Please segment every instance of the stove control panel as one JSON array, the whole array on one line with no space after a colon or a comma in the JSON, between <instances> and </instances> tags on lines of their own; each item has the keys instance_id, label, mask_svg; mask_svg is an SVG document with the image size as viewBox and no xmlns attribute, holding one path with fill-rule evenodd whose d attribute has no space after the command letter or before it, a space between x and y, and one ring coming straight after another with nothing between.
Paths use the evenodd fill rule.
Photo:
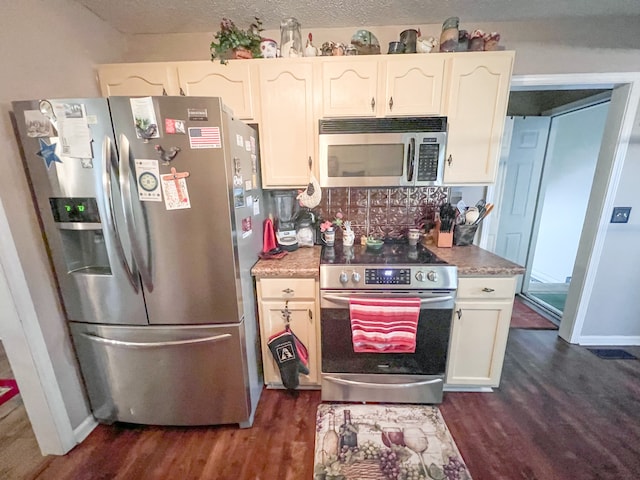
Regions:
<instances>
[{"instance_id":1,"label":"stove control panel","mask_svg":"<svg viewBox=\"0 0 640 480\"><path fill-rule=\"evenodd\" d=\"M380 268L365 268L365 284L372 285L411 285L411 269Z\"/></svg>"}]
</instances>

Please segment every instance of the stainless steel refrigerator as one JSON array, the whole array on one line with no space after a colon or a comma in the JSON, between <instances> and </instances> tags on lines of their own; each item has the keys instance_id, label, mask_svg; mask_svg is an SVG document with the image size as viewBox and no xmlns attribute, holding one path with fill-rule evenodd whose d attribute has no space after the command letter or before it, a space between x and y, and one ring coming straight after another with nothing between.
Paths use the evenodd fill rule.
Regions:
<instances>
[{"instance_id":1,"label":"stainless steel refrigerator","mask_svg":"<svg viewBox=\"0 0 640 480\"><path fill-rule=\"evenodd\" d=\"M262 248L263 211L256 130L233 118L218 97L136 97L40 100L12 103L25 165L82 372L95 418L104 423L116 421L162 425L252 424L262 385L255 300L250 270Z\"/></svg>"}]
</instances>

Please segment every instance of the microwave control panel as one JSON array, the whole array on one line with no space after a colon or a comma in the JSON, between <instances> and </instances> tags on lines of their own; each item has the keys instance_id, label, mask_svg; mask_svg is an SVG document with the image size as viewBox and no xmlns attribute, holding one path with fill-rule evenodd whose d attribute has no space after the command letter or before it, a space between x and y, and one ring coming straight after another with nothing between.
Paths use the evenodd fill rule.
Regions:
<instances>
[{"instance_id":1,"label":"microwave control panel","mask_svg":"<svg viewBox=\"0 0 640 480\"><path fill-rule=\"evenodd\" d=\"M440 150L440 145L435 138L431 140L435 143L421 143L419 146L417 177L417 182L434 181L438 179L438 166ZM428 142L432 139L426 138L422 142Z\"/></svg>"}]
</instances>

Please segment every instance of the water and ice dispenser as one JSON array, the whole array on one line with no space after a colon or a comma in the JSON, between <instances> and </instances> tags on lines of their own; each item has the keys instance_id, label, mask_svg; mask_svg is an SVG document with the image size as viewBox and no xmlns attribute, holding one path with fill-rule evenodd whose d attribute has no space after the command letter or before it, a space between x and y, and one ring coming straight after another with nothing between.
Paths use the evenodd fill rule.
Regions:
<instances>
[{"instance_id":1,"label":"water and ice dispenser","mask_svg":"<svg viewBox=\"0 0 640 480\"><path fill-rule=\"evenodd\" d=\"M111 275L111 270L96 198L65 197L49 199L54 219L60 232L68 273L80 273L98 275Z\"/></svg>"}]
</instances>

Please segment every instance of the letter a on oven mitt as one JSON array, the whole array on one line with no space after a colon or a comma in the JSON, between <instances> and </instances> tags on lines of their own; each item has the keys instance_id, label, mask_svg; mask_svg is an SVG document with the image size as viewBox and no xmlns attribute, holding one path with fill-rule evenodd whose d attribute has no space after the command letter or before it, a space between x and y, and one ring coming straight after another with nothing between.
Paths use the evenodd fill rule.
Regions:
<instances>
[{"instance_id":1,"label":"letter a on oven mitt","mask_svg":"<svg viewBox=\"0 0 640 480\"><path fill-rule=\"evenodd\" d=\"M299 367L300 363L294 338L291 332L285 331L268 338L268 346L278 366L283 384L288 389L296 389L299 385Z\"/></svg>"}]
</instances>

